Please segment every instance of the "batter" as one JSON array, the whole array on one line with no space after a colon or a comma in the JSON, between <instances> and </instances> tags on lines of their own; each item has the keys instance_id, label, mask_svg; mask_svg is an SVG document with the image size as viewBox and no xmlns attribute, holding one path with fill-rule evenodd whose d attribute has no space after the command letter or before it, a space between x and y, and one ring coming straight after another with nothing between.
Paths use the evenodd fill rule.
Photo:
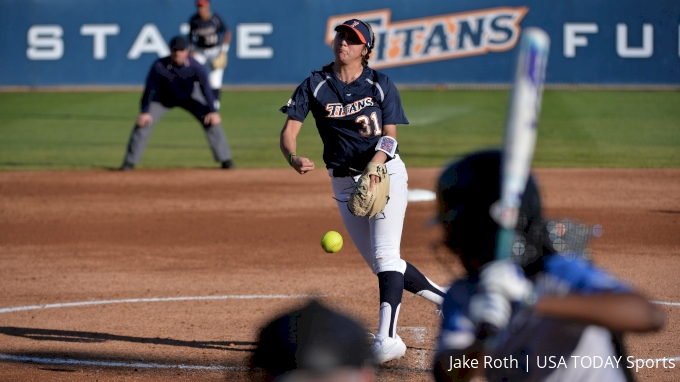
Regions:
<instances>
[{"instance_id":1,"label":"batter","mask_svg":"<svg viewBox=\"0 0 680 382\"><path fill-rule=\"evenodd\" d=\"M495 239L498 226L489 214L490 205L500 198L501 153L497 151L473 153L447 167L440 177L438 189L439 217L446 233L445 243L460 259L469 275L454 282L447 292L443 306L443 319L434 368L436 381L468 380L478 368L486 366L485 375L490 381L567 381L616 382L630 381L634 378L625 364L626 356L621 333L659 330L664 324L663 312L625 283L587 261L577 253L560 254L554 248L542 216L540 197L533 176L529 178L523 197L516 232L514 260L494 261ZM599 367L575 365L572 356L618 361ZM488 359L508 361L489 368L493 363L484 364ZM455 360L479 360L479 366ZM548 359L558 361L548 367Z\"/></svg>"}]
</instances>

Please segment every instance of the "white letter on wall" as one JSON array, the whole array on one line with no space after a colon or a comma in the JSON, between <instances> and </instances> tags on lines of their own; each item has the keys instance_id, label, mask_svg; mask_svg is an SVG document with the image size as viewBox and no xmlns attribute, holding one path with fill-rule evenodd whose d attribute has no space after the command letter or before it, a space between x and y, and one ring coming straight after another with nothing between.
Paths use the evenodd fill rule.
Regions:
<instances>
[{"instance_id":1,"label":"white letter on wall","mask_svg":"<svg viewBox=\"0 0 680 382\"><path fill-rule=\"evenodd\" d=\"M64 43L61 37L63 36L63 28L59 25L36 25L29 28L27 35L28 45L29 46L26 52L27 58L31 60L58 60L63 56L64 50Z\"/></svg>"},{"instance_id":2,"label":"white letter on wall","mask_svg":"<svg viewBox=\"0 0 680 382\"><path fill-rule=\"evenodd\" d=\"M565 57L576 57L576 47L580 46L584 47L588 45L587 37L583 36L577 36L577 33L589 33L591 34L598 33L598 26L594 23L565 23L563 28L564 32L564 43L563 52Z\"/></svg>"},{"instance_id":3,"label":"white letter on wall","mask_svg":"<svg viewBox=\"0 0 680 382\"><path fill-rule=\"evenodd\" d=\"M97 60L103 60L106 56L106 35L117 35L119 32L119 26L116 24L86 25L81 26L80 32L83 36L93 36L93 57Z\"/></svg>"},{"instance_id":4,"label":"white letter on wall","mask_svg":"<svg viewBox=\"0 0 680 382\"><path fill-rule=\"evenodd\" d=\"M237 27L237 57L245 59L269 59L273 57L273 49L270 47L266 47L262 46L263 42L262 34L271 34L273 31L273 26L269 23L262 23L260 24L239 24Z\"/></svg>"},{"instance_id":5,"label":"white letter on wall","mask_svg":"<svg viewBox=\"0 0 680 382\"><path fill-rule=\"evenodd\" d=\"M628 34L627 25L623 23L619 23L617 26L617 52L620 57L627 58L647 58L653 56L653 26L650 24L643 24L643 43L641 48L634 48L628 47L627 34Z\"/></svg>"},{"instance_id":6,"label":"white letter on wall","mask_svg":"<svg viewBox=\"0 0 680 382\"><path fill-rule=\"evenodd\" d=\"M127 55L127 59L137 59L144 53L155 53L160 57L168 56L170 53L168 46L163 37L154 24L145 24L133 44Z\"/></svg>"}]
</instances>

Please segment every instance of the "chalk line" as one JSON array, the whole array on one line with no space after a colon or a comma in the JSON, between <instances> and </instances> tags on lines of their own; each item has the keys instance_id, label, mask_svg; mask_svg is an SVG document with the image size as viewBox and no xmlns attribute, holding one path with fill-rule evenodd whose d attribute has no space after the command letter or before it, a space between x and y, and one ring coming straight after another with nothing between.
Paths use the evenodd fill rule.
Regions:
<instances>
[{"instance_id":1,"label":"chalk line","mask_svg":"<svg viewBox=\"0 0 680 382\"><path fill-rule=\"evenodd\" d=\"M680 302L675 302L657 301L651 301L652 303L661 305L676 306L680 306Z\"/></svg>"},{"instance_id":2,"label":"chalk line","mask_svg":"<svg viewBox=\"0 0 680 382\"><path fill-rule=\"evenodd\" d=\"M178 369L202 371L241 371L248 370L248 367L236 366L210 366L188 365L181 364L177 365L173 365L153 363L144 363L138 362L132 363L104 361L94 361L67 359L18 356L0 354L0 360L19 362L31 362L43 364L55 364L62 365L85 366L112 367L135 368L164 369Z\"/></svg>"},{"instance_id":3,"label":"chalk line","mask_svg":"<svg viewBox=\"0 0 680 382\"><path fill-rule=\"evenodd\" d=\"M189 301L212 300L239 299L292 299L318 297L324 295L306 294L299 295L231 295L209 296L195 296L173 297L151 298L122 299L114 300L97 300L74 302L59 303L23 306L4 308L0 308L0 313L9 313L21 311L73 307L92 306L99 305L125 303L165 302L172 301Z\"/></svg>"}]
</instances>

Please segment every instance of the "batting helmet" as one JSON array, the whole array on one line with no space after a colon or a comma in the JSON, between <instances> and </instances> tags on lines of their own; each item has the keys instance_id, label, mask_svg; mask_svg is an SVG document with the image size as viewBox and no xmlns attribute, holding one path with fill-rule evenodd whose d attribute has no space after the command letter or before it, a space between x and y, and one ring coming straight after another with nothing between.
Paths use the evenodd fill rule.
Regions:
<instances>
[{"instance_id":1,"label":"batting helmet","mask_svg":"<svg viewBox=\"0 0 680 382\"><path fill-rule=\"evenodd\" d=\"M439 218L445 229L445 242L448 247L461 256L465 268L471 273L476 273L481 266L494 259L496 236L499 226L491 217L489 212L491 204L500 199L501 155L500 151L487 151L472 154L448 166L441 175L438 182L438 194ZM513 259L523 266L529 265L542 255L554 252L542 219L540 195L533 176L530 175L522 200L516 231L515 245L513 247Z\"/></svg>"}]
</instances>

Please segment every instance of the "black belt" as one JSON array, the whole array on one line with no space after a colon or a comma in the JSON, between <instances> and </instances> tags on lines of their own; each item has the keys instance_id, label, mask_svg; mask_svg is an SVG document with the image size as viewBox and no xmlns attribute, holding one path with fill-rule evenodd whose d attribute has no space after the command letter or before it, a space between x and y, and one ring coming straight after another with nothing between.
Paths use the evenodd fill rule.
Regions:
<instances>
[{"instance_id":1,"label":"black belt","mask_svg":"<svg viewBox=\"0 0 680 382\"><path fill-rule=\"evenodd\" d=\"M335 177L352 177L363 174L363 170L359 170L352 168L333 168L332 171L332 176ZM394 158L392 158L388 156L385 162L386 163L393 159Z\"/></svg>"},{"instance_id":2,"label":"black belt","mask_svg":"<svg viewBox=\"0 0 680 382\"><path fill-rule=\"evenodd\" d=\"M354 169L348 168L334 168L333 170L332 168L332 173L333 177L353 177L359 175L360 175L364 172Z\"/></svg>"}]
</instances>

